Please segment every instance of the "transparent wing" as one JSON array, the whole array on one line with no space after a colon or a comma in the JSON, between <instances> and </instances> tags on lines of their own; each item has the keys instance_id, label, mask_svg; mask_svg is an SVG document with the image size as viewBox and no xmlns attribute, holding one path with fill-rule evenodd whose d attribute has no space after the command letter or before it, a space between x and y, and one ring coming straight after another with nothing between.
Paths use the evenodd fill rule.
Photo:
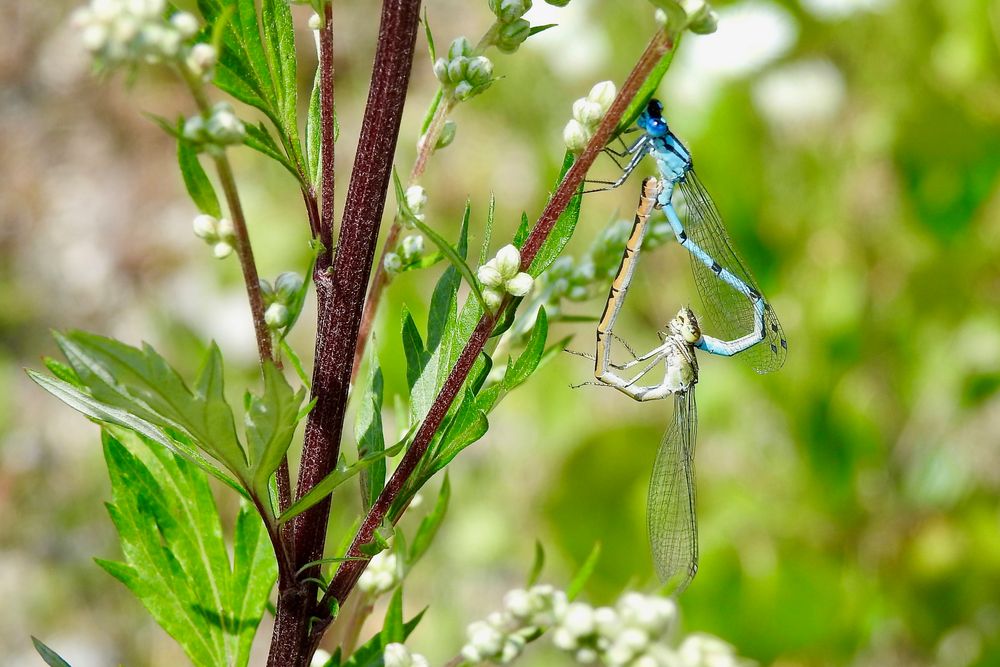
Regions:
<instances>
[{"instance_id":1,"label":"transparent wing","mask_svg":"<svg viewBox=\"0 0 1000 667\"><path fill-rule=\"evenodd\" d=\"M698 560L697 526L695 511L695 488L694 459L697 428L697 411L693 387L687 391L675 395L675 407L672 422L665 435L655 460L648 493L647 529L657 575L663 583L677 583L673 594L678 595L685 589L697 572Z\"/></svg>"},{"instance_id":2,"label":"transparent wing","mask_svg":"<svg viewBox=\"0 0 1000 667\"><path fill-rule=\"evenodd\" d=\"M683 200L679 209L688 236L719 264L741 279L756 292L761 293L760 289L746 265L735 249L715 205L693 170L677 185ZM754 327L754 312L752 302L723 281L709 268L692 256L692 268L698 290L715 331L709 333L725 340L735 339L752 332ZM775 371L783 365L787 352L787 343L781 326L772 308L765 298L764 326L765 334L762 342L737 355L747 361L759 374Z\"/></svg>"}]
</instances>

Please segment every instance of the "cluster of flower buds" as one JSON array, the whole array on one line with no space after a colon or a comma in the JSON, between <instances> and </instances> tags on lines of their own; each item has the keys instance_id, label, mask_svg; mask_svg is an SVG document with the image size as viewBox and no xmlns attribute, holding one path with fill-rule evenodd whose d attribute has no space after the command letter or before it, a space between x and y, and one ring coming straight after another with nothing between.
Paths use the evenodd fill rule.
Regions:
<instances>
[{"instance_id":1,"label":"cluster of flower buds","mask_svg":"<svg viewBox=\"0 0 1000 667\"><path fill-rule=\"evenodd\" d=\"M475 55L474 49L465 37L458 37L451 44L446 56L438 58L435 62L433 68L435 75L442 84L457 100L464 101L480 93L490 86L493 80L492 75L493 65L489 58L481 55Z\"/></svg>"},{"instance_id":2,"label":"cluster of flower buds","mask_svg":"<svg viewBox=\"0 0 1000 667\"><path fill-rule=\"evenodd\" d=\"M489 661L505 665L517 658L523 650L529 638L536 634L539 629L551 627L565 612L568 602L566 594L548 585L538 585L528 589L513 589L504 596L504 607L502 611L491 613L485 620L474 622L467 627L467 641L461 650L462 657L472 662Z\"/></svg>"},{"instance_id":3,"label":"cluster of flower buds","mask_svg":"<svg viewBox=\"0 0 1000 667\"><path fill-rule=\"evenodd\" d=\"M393 589L402 579L402 573L399 560L392 551L381 551L373 557L359 579L357 585L358 589L372 597L379 595Z\"/></svg>"},{"instance_id":4,"label":"cluster of flower buds","mask_svg":"<svg viewBox=\"0 0 1000 667\"><path fill-rule=\"evenodd\" d=\"M415 234L406 236L393 252L386 253L383 262L386 272L393 276L417 265L423 258L424 252L424 239L422 235Z\"/></svg>"},{"instance_id":5,"label":"cluster of flower buds","mask_svg":"<svg viewBox=\"0 0 1000 667\"><path fill-rule=\"evenodd\" d=\"M224 151L226 146L243 143L246 137L246 129L243 123L236 114L231 104L223 101L215 104L211 109L207 116L200 114L187 119L183 128L183 135L185 139L197 145L200 150L204 150L213 155L221 155Z\"/></svg>"},{"instance_id":6,"label":"cluster of flower buds","mask_svg":"<svg viewBox=\"0 0 1000 667\"><path fill-rule=\"evenodd\" d=\"M672 0L669 11L661 8L656 10L656 21L662 25L667 25L674 22L678 25L678 30L687 30L696 34L709 34L716 31L718 23L718 17L707 0Z\"/></svg>"},{"instance_id":7,"label":"cluster of flower buds","mask_svg":"<svg viewBox=\"0 0 1000 667\"><path fill-rule=\"evenodd\" d=\"M84 45L101 65L109 67L142 62L153 63L170 62L185 63L197 77L209 76L216 59L215 49L206 43L190 46L186 43L200 31L199 21L192 13L180 11L165 19L166 0L91 0L90 4L78 9L73 15L73 23L81 32Z\"/></svg>"},{"instance_id":8,"label":"cluster of flower buds","mask_svg":"<svg viewBox=\"0 0 1000 667\"><path fill-rule=\"evenodd\" d=\"M499 51L510 54L516 51L519 47L531 34L531 24L522 16L532 7L532 0L489 0L489 5L496 18L496 25L492 35L492 43Z\"/></svg>"},{"instance_id":9,"label":"cluster of flower buds","mask_svg":"<svg viewBox=\"0 0 1000 667\"><path fill-rule=\"evenodd\" d=\"M235 232L232 222L225 218L218 219L208 214L201 214L194 218L193 225L193 230L196 236L204 240L206 244L212 246L215 257L222 260L232 254L236 240Z\"/></svg>"},{"instance_id":10,"label":"cluster of flower buds","mask_svg":"<svg viewBox=\"0 0 1000 667\"><path fill-rule=\"evenodd\" d=\"M293 315L290 308L294 306L304 282L302 276L293 272L284 272L275 279L273 285L262 278L259 283L265 310L265 321L268 327L273 331L279 330L289 325Z\"/></svg>"},{"instance_id":11,"label":"cluster of flower buds","mask_svg":"<svg viewBox=\"0 0 1000 667\"><path fill-rule=\"evenodd\" d=\"M519 250L514 245L507 245L500 249L496 256L478 269L477 276L483 287L483 297L489 307L494 310L500 305L506 294L516 297L524 296L531 290L534 280L529 274L520 271L521 258Z\"/></svg>"},{"instance_id":12,"label":"cluster of flower buds","mask_svg":"<svg viewBox=\"0 0 1000 667\"><path fill-rule=\"evenodd\" d=\"M385 667L429 667L429 662L425 657L419 654L410 652L403 644L397 643L391 643L385 646L383 654L383 662Z\"/></svg>"},{"instance_id":13,"label":"cluster of flower buds","mask_svg":"<svg viewBox=\"0 0 1000 667\"><path fill-rule=\"evenodd\" d=\"M577 302L584 301L606 292L617 271L625 245L631 233L633 220L617 220L602 231L595 239L586 253L578 260L568 256L560 257L543 275L542 299L547 312L551 314L560 311L562 298ZM649 221L643 244L643 250L651 250L669 241L674 235L669 223L665 218L659 217Z\"/></svg>"},{"instance_id":14,"label":"cluster of flower buds","mask_svg":"<svg viewBox=\"0 0 1000 667\"><path fill-rule=\"evenodd\" d=\"M568 149L574 152L579 152L583 150L592 137L594 132L618 93L612 81L604 81L594 85L587 96L576 100L573 105L572 118L564 128L563 137Z\"/></svg>"}]
</instances>

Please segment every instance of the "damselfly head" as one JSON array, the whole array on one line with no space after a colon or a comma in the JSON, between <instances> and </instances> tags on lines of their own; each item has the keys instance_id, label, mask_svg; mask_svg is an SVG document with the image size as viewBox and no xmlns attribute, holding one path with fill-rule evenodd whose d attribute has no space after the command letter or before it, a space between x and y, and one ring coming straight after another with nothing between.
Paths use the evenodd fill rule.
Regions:
<instances>
[{"instance_id":1,"label":"damselfly head","mask_svg":"<svg viewBox=\"0 0 1000 667\"><path fill-rule=\"evenodd\" d=\"M679 337L687 343L694 344L700 340L702 335L700 330L700 326L694 313L687 307L682 307L668 325L668 328L671 334Z\"/></svg>"},{"instance_id":2,"label":"damselfly head","mask_svg":"<svg viewBox=\"0 0 1000 667\"><path fill-rule=\"evenodd\" d=\"M661 102L655 99L651 99L647 105L646 109L642 112L637 120L637 125L651 136L658 137L666 135L669 130L666 122L662 115L663 110L663 106Z\"/></svg>"}]
</instances>

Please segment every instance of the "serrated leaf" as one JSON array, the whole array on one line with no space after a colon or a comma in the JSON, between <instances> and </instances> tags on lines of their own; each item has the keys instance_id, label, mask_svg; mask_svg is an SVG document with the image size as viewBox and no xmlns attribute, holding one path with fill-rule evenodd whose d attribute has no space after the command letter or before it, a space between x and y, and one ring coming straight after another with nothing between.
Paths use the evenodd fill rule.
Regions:
<instances>
[{"instance_id":1,"label":"serrated leaf","mask_svg":"<svg viewBox=\"0 0 1000 667\"><path fill-rule=\"evenodd\" d=\"M234 539L233 571L231 581L231 608L237 622L235 626L238 633L238 665L247 665L256 630L262 618L266 603L277 578L277 566L273 550L259 515L247 504L243 504L237 518Z\"/></svg>"},{"instance_id":2,"label":"serrated leaf","mask_svg":"<svg viewBox=\"0 0 1000 667\"><path fill-rule=\"evenodd\" d=\"M571 198L567 206L559 216L550 233L543 242L531 264L527 272L533 277L537 277L551 265L559 256L572 237L578 222L581 208L583 183ZM575 155L567 150L557 183L561 182L575 160Z\"/></svg>"},{"instance_id":3,"label":"serrated leaf","mask_svg":"<svg viewBox=\"0 0 1000 667\"><path fill-rule=\"evenodd\" d=\"M495 206L496 202L495 195L491 193L486 222L484 229L481 247L479 265L481 266L487 263L490 256L489 250L493 228L495 223Z\"/></svg>"},{"instance_id":4,"label":"serrated leaf","mask_svg":"<svg viewBox=\"0 0 1000 667\"><path fill-rule=\"evenodd\" d=\"M236 0L236 15L233 27L239 43L246 58L245 62L252 70L260 91L268 93L266 98L271 101L273 106L277 106L278 97L275 93L275 84L264 48L261 37L255 0ZM267 18L264 17L265 31Z\"/></svg>"},{"instance_id":5,"label":"serrated leaf","mask_svg":"<svg viewBox=\"0 0 1000 667\"><path fill-rule=\"evenodd\" d=\"M535 324L532 329L524 350L515 362L509 365L502 381L504 391L508 392L519 385L526 381L538 366L544 352L548 329L546 312L544 307L540 307L537 316Z\"/></svg>"},{"instance_id":6,"label":"serrated leaf","mask_svg":"<svg viewBox=\"0 0 1000 667\"><path fill-rule=\"evenodd\" d=\"M384 451L385 446L382 422L383 388L384 383L381 369L378 363L378 358L373 344L369 355L369 382L358 407L355 425L355 436L357 443L359 460ZM375 501L385 485L386 465L384 458L381 458L360 473L360 482L363 508L367 511Z\"/></svg>"},{"instance_id":7,"label":"serrated leaf","mask_svg":"<svg viewBox=\"0 0 1000 667\"><path fill-rule=\"evenodd\" d=\"M73 332L65 335L56 333L56 340L67 359L93 398L102 403L122 409L161 428L174 428L189 434L199 447L222 463L240 479L246 479L248 471L246 455L237 436L232 411L225 399L222 375L222 357L214 342L208 349L193 390L189 389L176 371L149 345L139 349L109 338L83 332Z\"/></svg>"},{"instance_id":8,"label":"serrated leaf","mask_svg":"<svg viewBox=\"0 0 1000 667\"><path fill-rule=\"evenodd\" d=\"M407 558L406 557L407 566L411 566L419 560L426 552L433 540L445 516L450 499L451 493L449 477L445 474L435 505L431 512L422 519L415 536Z\"/></svg>"},{"instance_id":9,"label":"serrated leaf","mask_svg":"<svg viewBox=\"0 0 1000 667\"><path fill-rule=\"evenodd\" d=\"M299 420L300 407L305 396L305 390L294 391L275 364L269 360L263 365L264 391L261 397L251 396L245 418L246 433L249 453L251 478L254 491L258 498L268 498L268 481L284 459Z\"/></svg>"},{"instance_id":10,"label":"serrated leaf","mask_svg":"<svg viewBox=\"0 0 1000 667\"><path fill-rule=\"evenodd\" d=\"M601 551L601 547L600 543L596 543L584 563L573 577L566 591L569 600L573 600L578 596L593 573L600 556Z\"/></svg>"},{"instance_id":11,"label":"serrated leaf","mask_svg":"<svg viewBox=\"0 0 1000 667\"><path fill-rule=\"evenodd\" d=\"M540 541L535 540L535 550L533 563L525 586L529 588L538 582L545 563L545 554L543 546Z\"/></svg>"},{"instance_id":12,"label":"serrated leaf","mask_svg":"<svg viewBox=\"0 0 1000 667\"><path fill-rule=\"evenodd\" d=\"M49 667L71 667L71 665L54 651L34 636L31 639L35 649Z\"/></svg>"},{"instance_id":13,"label":"serrated leaf","mask_svg":"<svg viewBox=\"0 0 1000 667\"><path fill-rule=\"evenodd\" d=\"M65 381L45 376L33 371L27 370L29 377L44 389L70 407L95 420L125 428L151 440L189 461L226 484L248 499L248 492L237 481L217 468L204 458L188 443L167 432L162 428L119 408L102 403Z\"/></svg>"},{"instance_id":14,"label":"serrated leaf","mask_svg":"<svg viewBox=\"0 0 1000 667\"><path fill-rule=\"evenodd\" d=\"M262 18L264 45L271 68L273 82L282 128L288 140L285 146L294 146L294 150L298 150L296 54L292 16L287 0L262 0Z\"/></svg>"},{"instance_id":15,"label":"serrated leaf","mask_svg":"<svg viewBox=\"0 0 1000 667\"><path fill-rule=\"evenodd\" d=\"M180 140L178 144L178 162L187 192L196 206L201 212L216 218L222 218L221 207L213 186L199 161L194 145L188 141Z\"/></svg>"}]
</instances>

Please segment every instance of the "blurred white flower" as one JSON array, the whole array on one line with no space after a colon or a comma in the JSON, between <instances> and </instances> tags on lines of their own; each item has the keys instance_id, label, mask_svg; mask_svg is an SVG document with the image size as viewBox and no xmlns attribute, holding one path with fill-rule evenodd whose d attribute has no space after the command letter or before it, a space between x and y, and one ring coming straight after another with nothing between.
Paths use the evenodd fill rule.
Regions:
<instances>
[{"instance_id":1,"label":"blurred white flower","mask_svg":"<svg viewBox=\"0 0 1000 667\"><path fill-rule=\"evenodd\" d=\"M836 20L848 17L862 11L878 11L890 5L892 0L802 0L802 4L805 9L816 17L825 20Z\"/></svg>"},{"instance_id":2,"label":"blurred white flower","mask_svg":"<svg viewBox=\"0 0 1000 667\"><path fill-rule=\"evenodd\" d=\"M383 660L385 667L429 667L429 662L425 657L419 654L411 653L403 644L397 643L390 643L385 647L383 655Z\"/></svg>"},{"instance_id":3,"label":"blurred white flower","mask_svg":"<svg viewBox=\"0 0 1000 667\"><path fill-rule=\"evenodd\" d=\"M678 654L685 667L739 667L741 662L734 652L733 647L719 638L706 634L697 633L687 636L678 649Z\"/></svg>"},{"instance_id":4,"label":"blurred white flower","mask_svg":"<svg viewBox=\"0 0 1000 667\"><path fill-rule=\"evenodd\" d=\"M778 129L793 131L797 129L812 130L832 122L843 107L846 97L846 85L839 69L829 61L821 59L810 59L790 63L777 68L761 77L754 87L753 92L754 103L763 115Z\"/></svg>"},{"instance_id":5,"label":"blurred white flower","mask_svg":"<svg viewBox=\"0 0 1000 667\"><path fill-rule=\"evenodd\" d=\"M326 664L332 657L330 653L322 649L317 649L313 656L310 663L310 667L324 667Z\"/></svg>"},{"instance_id":6,"label":"blurred white flower","mask_svg":"<svg viewBox=\"0 0 1000 667\"><path fill-rule=\"evenodd\" d=\"M358 580L358 588L369 595L375 596L389 591L399 583L400 577L396 555L390 551L382 551L374 556Z\"/></svg>"}]
</instances>

